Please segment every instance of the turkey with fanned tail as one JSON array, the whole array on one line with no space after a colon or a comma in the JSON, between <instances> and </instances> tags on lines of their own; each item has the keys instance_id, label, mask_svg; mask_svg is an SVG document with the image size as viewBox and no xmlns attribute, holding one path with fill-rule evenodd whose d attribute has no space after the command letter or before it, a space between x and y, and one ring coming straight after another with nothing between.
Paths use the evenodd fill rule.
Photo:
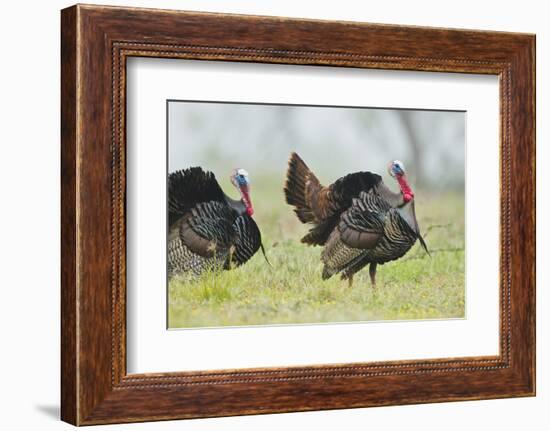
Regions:
<instances>
[{"instance_id":1,"label":"turkey with fanned tail","mask_svg":"<svg viewBox=\"0 0 550 431\"><path fill-rule=\"evenodd\" d=\"M388 169L390 175L396 179L400 188L400 192L393 192L383 182L381 176L370 172L360 172L352 173L340 178L328 186L322 186L316 176L296 153L292 153L289 161L286 182L284 190L286 202L293 207L298 219L303 223L311 224L312 228L301 240L304 244L324 246L320 259L324 264L322 278L327 279L338 273L352 285L354 274L369 264L369 273L373 287L375 286L377 265L398 259L408 252L418 238L425 251L429 254L427 247L421 235L415 214L414 195L406 178L403 163L397 160L390 163Z\"/></svg>"},{"instance_id":2,"label":"turkey with fanned tail","mask_svg":"<svg viewBox=\"0 0 550 431\"><path fill-rule=\"evenodd\" d=\"M235 169L230 178L232 183L240 193L241 198L237 200L231 198L222 191L213 173L205 171L198 166L170 173L168 180L168 221L169 225L168 244L168 274L170 279L177 274L188 273L198 276L205 271L227 270L244 264L261 248L265 255L258 226L252 218L253 210L250 194L250 183L248 173L243 169Z\"/></svg>"}]
</instances>

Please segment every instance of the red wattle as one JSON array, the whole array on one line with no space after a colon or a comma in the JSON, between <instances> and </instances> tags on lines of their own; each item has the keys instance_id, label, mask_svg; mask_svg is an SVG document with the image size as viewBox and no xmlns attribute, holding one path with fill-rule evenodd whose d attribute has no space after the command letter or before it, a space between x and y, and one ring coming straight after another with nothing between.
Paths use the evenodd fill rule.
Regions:
<instances>
[{"instance_id":1,"label":"red wattle","mask_svg":"<svg viewBox=\"0 0 550 431\"><path fill-rule=\"evenodd\" d=\"M242 199L246 207L246 213L250 216L252 216L254 212L251 202L250 197L248 190L248 187L244 186L246 187L241 187Z\"/></svg>"},{"instance_id":2,"label":"red wattle","mask_svg":"<svg viewBox=\"0 0 550 431\"><path fill-rule=\"evenodd\" d=\"M396 177L400 187L403 197L404 202L406 203L413 199L414 198L414 194L407 181L405 175L397 175Z\"/></svg>"}]
</instances>

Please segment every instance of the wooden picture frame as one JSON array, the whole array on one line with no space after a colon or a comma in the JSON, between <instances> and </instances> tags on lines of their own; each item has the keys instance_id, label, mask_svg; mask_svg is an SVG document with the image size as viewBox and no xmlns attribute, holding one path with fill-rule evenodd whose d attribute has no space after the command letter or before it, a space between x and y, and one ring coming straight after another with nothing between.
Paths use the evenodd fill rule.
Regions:
<instances>
[{"instance_id":1,"label":"wooden picture frame","mask_svg":"<svg viewBox=\"0 0 550 431\"><path fill-rule=\"evenodd\" d=\"M524 396L535 395L535 35L523 34L232 15L79 5L62 10L61 30L62 214L62 237L61 416L64 421L78 425L346 408ZM125 64L130 56L350 67L399 70L453 72L499 75L500 83L501 216L500 221L500 355L494 356L237 370L143 374L126 374L125 267Z\"/></svg>"}]
</instances>

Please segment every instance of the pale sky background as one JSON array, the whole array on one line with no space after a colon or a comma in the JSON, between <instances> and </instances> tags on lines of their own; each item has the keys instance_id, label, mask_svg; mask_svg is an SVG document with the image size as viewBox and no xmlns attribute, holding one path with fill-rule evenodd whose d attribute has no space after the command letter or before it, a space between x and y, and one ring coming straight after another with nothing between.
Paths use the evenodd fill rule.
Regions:
<instances>
[{"instance_id":1,"label":"pale sky background","mask_svg":"<svg viewBox=\"0 0 550 431\"><path fill-rule=\"evenodd\" d=\"M391 160L398 159L404 162L408 176L413 185L437 192L449 189L460 191L464 190L466 116L465 112L358 108L239 104L170 101L168 106L169 114L169 172L192 166L200 166L215 173L218 178L226 179L234 167L244 167L252 176L268 174L281 177L283 181L290 152L297 151L318 176L324 185L347 173L366 170L381 174L388 184L387 165Z\"/></svg>"}]
</instances>

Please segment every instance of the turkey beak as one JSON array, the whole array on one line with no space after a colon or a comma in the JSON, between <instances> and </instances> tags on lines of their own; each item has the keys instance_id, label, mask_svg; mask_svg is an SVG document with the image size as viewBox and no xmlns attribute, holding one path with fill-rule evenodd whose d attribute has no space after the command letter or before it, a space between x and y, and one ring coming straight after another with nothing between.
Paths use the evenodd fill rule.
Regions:
<instances>
[{"instance_id":1,"label":"turkey beak","mask_svg":"<svg viewBox=\"0 0 550 431\"><path fill-rule=\"evenodd\" d=\"M247 215L252 216L254 212L251 201L250 196L250 188L248 184L244 184L239 186L243 202L244 202L246 209Z\"/></svg>"}]
</instances>

